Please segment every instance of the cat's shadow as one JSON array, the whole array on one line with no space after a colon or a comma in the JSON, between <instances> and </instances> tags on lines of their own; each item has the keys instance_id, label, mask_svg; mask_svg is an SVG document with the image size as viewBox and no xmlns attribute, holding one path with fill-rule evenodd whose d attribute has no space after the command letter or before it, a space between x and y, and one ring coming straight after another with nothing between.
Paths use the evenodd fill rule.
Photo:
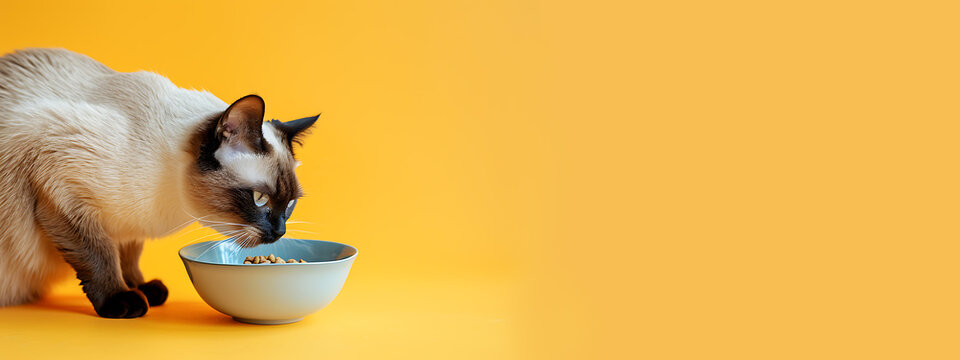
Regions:
<instances>
[{"instance_id":1,"label":"cat's shadow","mask_svg":"<svg viewBox=\"0 0 960 360\"><path fill-rule=\"evenodd\" d=\"M201 302L173 301L168 301L164 304L156 307L151 307L146 315L142 318L129 320L115 320L119 321L138 321L162 323L173 323L203 326L256 326L237 322L229 317L218 312ZM33 303L13 307L23 311L58 312L97 318L98 316L87 299L82 296L65 296L50 296Z\"/></svg>"},{"instance_id":2,"label":"cat's shadow","mask_svg":"<svg viewBox=\"0 0 960 360\"><path fill-rule=\"evenodd\" d=\"M82 302L85 298L77 296L59 296L55 297L45 297L33 303L16 306L19 308L26 309L47 310L69 312L88 315L96 316L96 314L88 300L86 305Z\"/></svg>"}]
</instances>

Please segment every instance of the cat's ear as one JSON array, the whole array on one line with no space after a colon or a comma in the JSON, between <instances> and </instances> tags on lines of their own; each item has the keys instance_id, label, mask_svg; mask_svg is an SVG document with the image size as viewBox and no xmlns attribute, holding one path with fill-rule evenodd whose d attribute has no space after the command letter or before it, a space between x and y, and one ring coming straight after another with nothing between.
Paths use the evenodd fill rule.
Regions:
<instances>
[{"instance_id":1,"label":"cat's ear","mask_svg":"<svg viewBox=\"0 0 960 360\"><path fill-rule=\"evenodd\" d=\"M306 130L316 122L320 115L319 113L318 115L285 122L279 122L275 123L277 128L286 135L287 140L289 144L297 143L302 145L301 139L307 132Z\"/></svg>"},{"instance_id":2,"label":"cat's ear","mask_svg":"<svg viewBox=\"0 0 960 360\"><path fill-rule=\"evenodd\" d=\"M265 104L263 99L259 96L255 95L247 95L237 100L222 114L217 126L217 136L221 143L227 143L233 145L244 145L255 151L263 149L263 144L262 123L264 115Z\"/></svg>"}]
</instances>

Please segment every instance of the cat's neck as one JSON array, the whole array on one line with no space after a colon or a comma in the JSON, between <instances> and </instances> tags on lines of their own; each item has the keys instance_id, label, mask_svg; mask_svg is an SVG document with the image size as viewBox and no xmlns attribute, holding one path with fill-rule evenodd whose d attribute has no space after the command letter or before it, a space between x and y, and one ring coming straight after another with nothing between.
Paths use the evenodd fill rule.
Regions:
<instances>
[{"instance_id":1,"label":"cat's neck","mask_svg":"<svg viewBox=\"0 0 960 360\"><path fill-rule=\"evenodd\" d=\"M189 180L191 172L196 171L198 154L197 149L197 139L219 116L220 112L198 114L184 123L188 125L181 129L181 135L175 138L180 140L170 151L169 161L165 162L165 180L159 188L160 192L169 194L169 201L158 202L161 206L157 213L163 214L165 226L170 225L168 232L156 236L165 236L191 224L207 215L194 208L188 191L190 186Z\"/></svg>"},{"instance_id":2,"label":"cat's neck","mask_svg":"<svg viewBox=\"0 0 960 360\"><path fill-rule=\"evenodd\" d=\"M185 114L189 117L164 120L167 125L162 136L165 139L177 139L156 146L150 153L151 160L140 165L148 169L152 176L147 175L137 199L148 205L139 219L133 219L137 225L128 228L129 234L120 235L131 238L157 238L170 235L191 224L205 215L194 208L188 194L190 185L188 181L189 173L195 170L197 157L193 149L194 145L191 141L202 128L208 125L210 118L218 115L218 110L206 110L193 114Z\"/></svg>"}]
</instances>

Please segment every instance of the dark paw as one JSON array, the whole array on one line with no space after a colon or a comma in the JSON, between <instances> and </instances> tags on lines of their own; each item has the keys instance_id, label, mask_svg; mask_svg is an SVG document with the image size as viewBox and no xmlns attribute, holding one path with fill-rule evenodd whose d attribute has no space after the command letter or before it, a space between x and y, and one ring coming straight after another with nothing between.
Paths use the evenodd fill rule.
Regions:
<instances>
[{"instance_id":1,"label":"dark paw","mask_svg":"<svg viewBox=\"0 0 960 360\"><path fill-rule=\"evenodd\" d=\"M150 306L155 306L162 305L166 300L168 296L168 290L164 284L157 278L137 287L145 295Z\"/></svg>"},{"instance_id":2,"label":"dark paw","mask_svg":"<svg viewBox=\"0 0 960 360\"><path fill-rule=\"evenodd\" d=\"M95 309L99 316L107 318L134 318L143 316L147 312L148 306L147 299L144 294L137 290L130 290L117 293L110 297L99 307Z\"/></svg>"}]
</instances>

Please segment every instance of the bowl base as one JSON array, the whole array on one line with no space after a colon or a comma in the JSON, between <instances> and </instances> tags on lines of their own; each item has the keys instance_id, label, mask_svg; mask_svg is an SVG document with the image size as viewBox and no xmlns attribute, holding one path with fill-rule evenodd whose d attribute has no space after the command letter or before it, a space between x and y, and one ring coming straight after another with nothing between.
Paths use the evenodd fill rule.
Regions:
<instances>
[{"instance_id":1,"label":"bowl base","mask_svg":"<svg viewBox=\"0 0 960 360\"><path fill-rule=\"evenodd\" d=\"M245 318L233 317L234 320L240 322L252 324L263 325L276 325L287 324L297 322L303 319L303 318L288 319L274 320L250 319Z\"/></svg>"}]
</instances>

